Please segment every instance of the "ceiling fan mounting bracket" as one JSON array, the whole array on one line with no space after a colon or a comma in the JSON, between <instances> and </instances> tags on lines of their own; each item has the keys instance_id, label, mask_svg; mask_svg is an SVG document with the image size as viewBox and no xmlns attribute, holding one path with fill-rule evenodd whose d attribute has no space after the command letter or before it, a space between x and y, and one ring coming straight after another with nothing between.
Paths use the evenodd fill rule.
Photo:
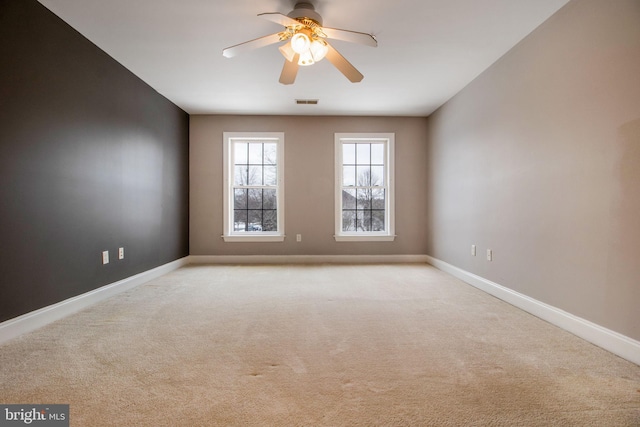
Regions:
<instances>
[{"instance_id":1,"label":"ceiling fan mounting bracket","mask_svg":"<svg viewBox=\"0 0 640 427\"><path fill-rule=\"evenodd\" d=\"M323 24L322 18L320 14L316 12L314 7L311 3L305 2L301 2L296 4L294 8L287 16L291 18L296 19L304 25L309 26L322 26ZM307 24L308 21L312 25Z\"/></svg>"}]
</instances>

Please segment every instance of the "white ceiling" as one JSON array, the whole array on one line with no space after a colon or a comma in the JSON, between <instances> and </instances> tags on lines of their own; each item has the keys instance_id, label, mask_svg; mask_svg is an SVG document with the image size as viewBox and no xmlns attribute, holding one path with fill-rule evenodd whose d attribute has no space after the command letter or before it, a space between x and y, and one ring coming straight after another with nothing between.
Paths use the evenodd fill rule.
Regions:
<instances>
[{"instance_id":1,"label":"white ceiling","mask_svg":"<svg viewBox=\"0 0 640 427\"><path fill-rule=\"evenodd\" d=\"M352 115L427 116L449 99L567 2L560 0L311 0L322 17L325 26L370 33L378 39L377 49L334 40L331 44L366 76L361 83L351 83L326 60L309 67L301 67L294 85L286 86L277 83L284 60L275 44L229 59L222 56L223 48L279 31L283 28L256 15L265 12L290 13L296 0L38 0L160 93L190 114ZM319 105L296 105L294 99L319 99Z\"/></svg>"}]
</instances>

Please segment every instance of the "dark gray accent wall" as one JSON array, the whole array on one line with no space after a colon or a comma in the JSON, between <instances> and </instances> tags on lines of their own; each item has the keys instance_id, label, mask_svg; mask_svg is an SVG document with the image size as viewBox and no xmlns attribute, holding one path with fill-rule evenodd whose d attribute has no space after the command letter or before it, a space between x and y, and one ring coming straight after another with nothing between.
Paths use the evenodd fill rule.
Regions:
<instances>
[{"instance_id":1,"label":"dark gray accent wall","mask_svg":"<svg viewBox=\"0 0 640 427\"><path fill-rule=\"evenodd\" d=\"M35 0L0 0L0 322L134 275L188 255L188 160L189 116L163 97ZM109 249L111 262L102 266L101 253ZM125 260L117 260L117 247L125 247Z\"/></svg>"}]
</instances>

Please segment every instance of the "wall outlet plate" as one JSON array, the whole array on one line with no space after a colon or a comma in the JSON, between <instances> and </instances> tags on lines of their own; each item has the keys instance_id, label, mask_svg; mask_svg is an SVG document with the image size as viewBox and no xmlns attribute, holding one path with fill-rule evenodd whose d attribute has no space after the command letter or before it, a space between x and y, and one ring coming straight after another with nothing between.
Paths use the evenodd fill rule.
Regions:
<instances>
[{"instance_id":1,"label":"wall outlet plate","mask_svg":"<svg viewBox=\"0 0 640 427\"><path fill-rule=\"evenodd\" d=\"M109 263L109 251L103 251L102 254L102 261L103 265Z\"/></svg>"},{"instance_id":2,"label":"wall outlet plate","mask_svg":"<svg viewBox=\"0 0 640 427\"><path fill-rule=\"evenodd\" d=\"M121 246L118 250L118 259L120 260L124 259L124 248L122 247Z\"/></svg>"}]
</instances>

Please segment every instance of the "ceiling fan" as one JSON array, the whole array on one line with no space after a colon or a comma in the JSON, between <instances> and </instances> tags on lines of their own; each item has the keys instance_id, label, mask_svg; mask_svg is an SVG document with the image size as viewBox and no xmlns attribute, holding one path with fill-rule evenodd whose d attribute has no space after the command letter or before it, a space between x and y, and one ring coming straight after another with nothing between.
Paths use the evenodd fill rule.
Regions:
<instances>
[{"instance_id":1,"label":"ceiling fan","mask_svg":"<svg viewBox=\"0 0 640 427\"><path fill-rule=\"evenodd\" d=\"M296 4L293 11L286 15L279 13L260 13L259 16L285 27L283 31L232 46L223 50L223 55L229 58L248 51L280 42L288 41L278 48L286 59L278 82L286 85L294 83L299 67L311 65L326 57L343 75L353 83L360 82L364 76L334 48L325 39L334 39L376 47L377 42L373 35L360 32L324 27L322 17L315 10L311 3L301 2Z\"/></svg>"}]
</instances>

